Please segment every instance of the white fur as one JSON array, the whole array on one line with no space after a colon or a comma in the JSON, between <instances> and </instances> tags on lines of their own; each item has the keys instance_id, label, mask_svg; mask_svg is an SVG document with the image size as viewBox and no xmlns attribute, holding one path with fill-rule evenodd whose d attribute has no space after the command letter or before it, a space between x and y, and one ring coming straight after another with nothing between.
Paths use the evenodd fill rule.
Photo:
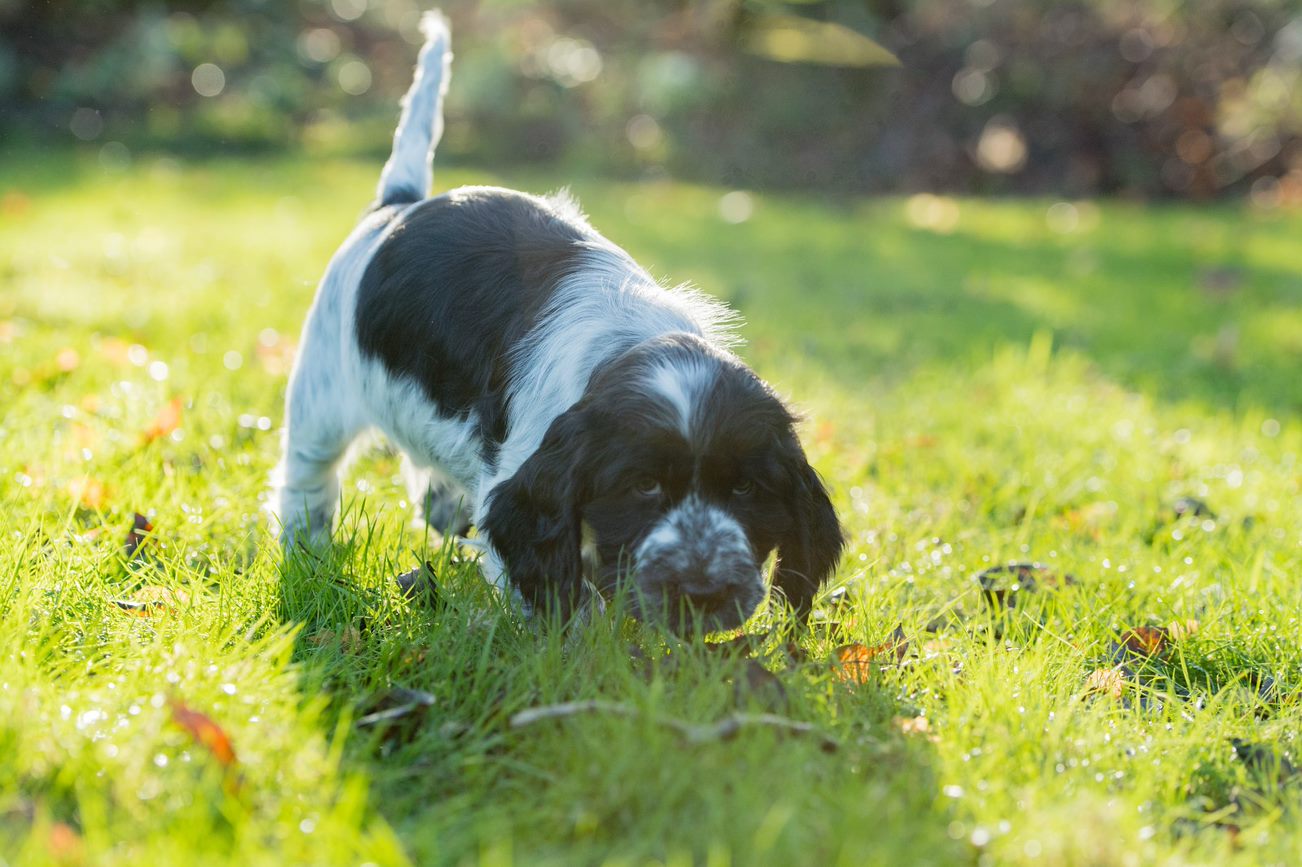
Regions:
<instances>
[{"instance_id":1,"label":"white fur","mask_svg":"<svg viewBox=\"0 0 1302 867\"><path fill-rule=\"evenodd\" d=\"M392 152L382 171L377 190L377 201L385 202L388 194L400 190L412 190L422 197L427 195L432 183L432 160L443 131L443 100L449 84L452 55L450 51L450 32L447 21L441 13L431 10L422 17L421 28L426 40L420 52L412 84L403 99L400 120L395 132Z\"/></svg>"},{"instance_id":2,"label":"white fur","mask_svg":"<svg viewBox=\"0 0 1302 867\"><path fill-rule=\"evenodd\" d=\"M707 583L721 574L753 574L752 594L763 594L763 581L759 570L748 569L753 562L752 551L744 530L738 521L725 510L694 495L688 497L664 515L638 546L634 556L634 572L643 572L652 564L658 564L660 572L676 575L700 575Z\"/></svg>"},{"instance_id":3,"label":"white fur","mask_svg":"<svg viewBox=\"0 0 1302 867\"><path fill-rule=\"evenodd\" d=\"M735 318L729 309L688 287L665 290L623 251L594 233L583 267L560 283L534 329L511 352L513 375L508 386L509 433L499 453L497 472L480 487L475 514L476 523L488 511L488 496L500 482L508 480L540 445L553 420L580 399L589 378L599 363L656 336L678 332L696 334L720 344L728 343ZM559 201L562 206L577 209L568 197Z\"/></svg>"},{"instance_id":4,"label":"white fur","mask_svg":"<svg viewBox=\"0 0 1302 867\"><path fill-rule=\"evenodd\" d=\"M696 409L701 406L718 372L718 362L707 357L694 357L687 362L663 363L652 368L646 384L649 390L660 395L674 413L678 429L686 437L690 439L696 416Z\"/></svg>"}]
</instances>

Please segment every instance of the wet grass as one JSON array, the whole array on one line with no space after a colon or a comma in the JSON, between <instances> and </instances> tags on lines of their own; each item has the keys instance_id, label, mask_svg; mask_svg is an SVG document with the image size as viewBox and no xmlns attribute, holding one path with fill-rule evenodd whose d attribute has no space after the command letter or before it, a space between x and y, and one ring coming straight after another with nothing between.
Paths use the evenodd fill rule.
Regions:
<instances>
[{"instance_id":1,"label":"wet grass","mask_svg":"<svg viewBox=\"0 0 1302 867\"><path fill-rule=\"evenodd\" d=\"M743 646L680 645L611 616L569 641L503 612L465 557L410 527L394 455L378 450L350 474L340 546L328 562L281 561L260 509L276 453L287 358L322 266L369 197L377 167L361 162L278 159L184 163L151 156L106 173L91 156L0 153L0 502L0 861L27 863L461 863L952 864L1293 863L1302 844L1298 733L1302 698L1302 417L1302 218L1238 208L931 200L848 202L754 195L750 218L735 225L720 218L720 189L582 180L571 184L597 225L654 271L730 299L747 317L745 357L806 412L805 443L832 488L852 540L819 623L799 635L778 611L758 615ZM730 738L689 738L681 728L761 711L815 726L813 736L752 724ZM1014 591L985 598L975 573L1014 560L1044 564ZM838 647L884 643L898 624L909 642L902 659L881 651L865 669L837 665ZM211 719L237 755L231 765L178 722L177 701ZM435 602L403 599L392 579L430 559L439 589ZM583 699L620 707L513 727L518 712ZM543 192L555 178L453 170L436 183L499 182ZM1153 654L1119 646L1128 628L1169 627ZM133 557L122 548L137 511L154 527Z\"/></svg>"}]
</instances>

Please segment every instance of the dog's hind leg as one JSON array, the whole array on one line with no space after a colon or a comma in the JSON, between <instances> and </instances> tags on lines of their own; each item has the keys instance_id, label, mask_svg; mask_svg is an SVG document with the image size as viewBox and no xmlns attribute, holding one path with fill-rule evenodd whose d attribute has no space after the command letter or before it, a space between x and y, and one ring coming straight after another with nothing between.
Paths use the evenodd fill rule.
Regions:
<instances>
[{"instance_id":1,"label":"dog's hind leg","mask_svg":"<svg viewBox=\"0 0 1302 867\"><path fill-rule=\"evenodd\" d=\"M346 361L341 356L341 296L331 266L306 322L286 397L283 457L275 472L274 508L282 542L287 548L292 542L328 539L339 500L340 489L339 476L348 448L367 424L358 413L354 378L345 375Z\"/></svg>"},{"instance_id":2,"label":"dog's hind leg","mask_svg":"<svg viewBox=\"0 0 1302 867\"><path fill-rule=\"evenodd\" d=\"M287 399L285 440L282 460L276 471L275 506L282 543L288 546L295 541L318 541L329 538L340 495L339 475L344 458L358 431L339 412L339 395L332 390L328 381L304 365L296 370Z\"/></svg>"}]
</instances>

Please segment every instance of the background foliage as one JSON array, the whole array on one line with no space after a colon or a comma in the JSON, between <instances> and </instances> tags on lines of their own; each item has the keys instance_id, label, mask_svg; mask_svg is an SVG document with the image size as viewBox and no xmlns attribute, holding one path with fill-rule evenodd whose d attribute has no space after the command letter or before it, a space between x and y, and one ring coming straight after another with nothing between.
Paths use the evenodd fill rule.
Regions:
<instances>
[{"instance_id":1,"label":"background foliage","mask_svg":"<svg viewBox=\"0 0 1302 867\"><path fill-rule=\"evenodd\" d=\"M1260 204L1302 201L1302 15L1290 0L1075 0L562 0L544 5L497 0L442 2L453 20L458 58L444 153L490 164L564 160L627 174L664 174L748 187L810 187L834 191L931 190L1206 196L1249 191ZM387 148L397 98L408 82L420 7L412 0L180 0L0 0L0 135L92 141L107 164L122 164L141 146L205 150L299 147L370 152ZM870 37L899 57L900 66L881 65L857 34Z\"/></svg>"}]
</instances>

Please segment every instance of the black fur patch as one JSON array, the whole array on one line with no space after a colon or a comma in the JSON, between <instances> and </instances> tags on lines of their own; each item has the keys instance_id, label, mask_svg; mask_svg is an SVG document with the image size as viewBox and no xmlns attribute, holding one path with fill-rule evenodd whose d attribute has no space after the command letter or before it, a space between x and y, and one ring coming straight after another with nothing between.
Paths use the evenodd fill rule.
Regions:
<instances>
[{"instance_id":1,"label":"black fur patch","mask_svg":"<svg viewBox=\"0 0 1302 867\"><path fill-rule=\"evenodd\" d=\"M529 331L560 279L577 267L585 230L551 208L545 200L498 188L465 188L428 200L402 216L369 263L362 278L357 300L356 335L362 354L379 359L391 373L416 379L444 417L478 416L486 460L492 462L506 434L506 393L509 350Z\"/></svg>"},{"instance_id":2,"label":"black fur patch","mask_svg":"<svg viewBox=\"0 0 1302 867\"><path fill-rule=\"evenodd\" d=\"M592 527L602 567L595 584L604 592L612 591L631 563L628 558L669 510L691 495L725 510L744 529L758 568L775 548L780 560L773 580L800 614L807 614L819 585L838 563L843 542L841 528L820 480L809 465L793 429L793 418L774 393L745 366L691 335L673 334L651 340L606 365L594 375L582 400L556 420L537 453L493 492L485 527L505 560L510 577L532 603L566 605L576 597L581 523ZM665 363L676 366L713 365L715 372L684 437L670 408L645 386L651 368ZM647 479L658 484L652 497L639 489Z\"/></svg>"}]
</instances>

